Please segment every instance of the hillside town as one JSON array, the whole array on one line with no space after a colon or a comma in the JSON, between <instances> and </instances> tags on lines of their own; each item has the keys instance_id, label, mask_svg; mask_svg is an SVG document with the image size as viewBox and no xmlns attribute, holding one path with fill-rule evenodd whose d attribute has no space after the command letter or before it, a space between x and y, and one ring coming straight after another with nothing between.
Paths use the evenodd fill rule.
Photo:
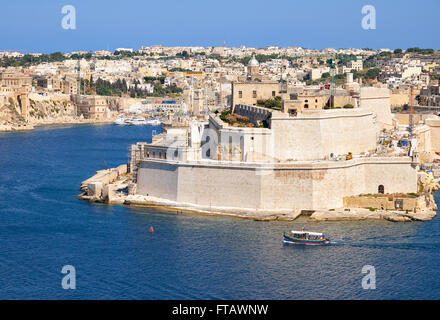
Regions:
<instances>
[{"instance_id":1,"label":"hillside town","mask_svg":"<svg viewBox=\"0 0 440 320\"><path fill-rule=\"evenodd\" d=\"M32 130L34 126L63 123L113 123L117 125L162 124L163 133L154 136L152 142L141 141L131 147L130 163L113 170L101 172L82 183L83 199L113 203L160 205L210 212L235 213L245 216L293 218L302 212L316 212L312 220L340 219L353 218L358 209L360 218L383 218L395 221L427 220L435 216L435 205L431 192L438 189L440 154L440 105L439 90L440 52L429 49L333 49L315 50L298 47L233 48L223 47L167 47L156 45L138 49L124 48L108 51L39 54L0 51L0 131Z\"/></svg>"},{"instance_id":2,"label":"hillside town","mask_svg":"<svg viewBox=\"0 0 440 320\"><path fill-rule=\"evenodd\" d=\"M220 47L168 47L154 45L137 49L119 48L113 52L102 50L91 52L54 53L50 54L10 52L6 51L0 52L0 130L24 130L40 124L71 122L112 122L119 114L140 109L145 112L157 111L169 121L186 121L192 117L206 117L209 112L237 104L245 104L275 107L300 104L307 108L339 107L328 103L328 96L338 97L348 76L352 80L352 87L370 86L389 89L391 109L401 112L408 112L410 88L414 90L416 113L436 112L440 105L439 90L440 54L430 49L411 48L406 50L398 49L336 49L314 50L297 47L282 48L271 46L260 49L242 47L238 48Z\"/></svg>"}]
</instances>

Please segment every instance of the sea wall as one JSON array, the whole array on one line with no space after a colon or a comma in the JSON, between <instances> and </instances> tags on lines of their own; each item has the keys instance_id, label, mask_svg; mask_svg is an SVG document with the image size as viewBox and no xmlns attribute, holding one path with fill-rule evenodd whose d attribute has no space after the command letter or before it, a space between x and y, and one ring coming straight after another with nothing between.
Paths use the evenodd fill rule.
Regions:
<instances>
[{"instance_id":1,"label":"sea wall","mask_svg":"<svg viewBox=\"0 0 440 320\"><path fill-rule=\"evenodd\" d=\"M258 211L289 210L311 210L335 208L343 208L345 197L378 192L379 185L383 185L386 193L402 193L417 192L417 173L409 158L360 158L347 161L331 161L299 162L292 164L259 165L209 161L183 163L164 160L142 160L138 171L137 194L184 203L208 207L245 209Z\"/></svg>"},{"instance_id":2,"label":"sea wall","mask_svg":"<svg viewBox=\"0 0 440 320\"><path fill-rule=\"evenodd\" d=\"M125 164L114 168L97 171L93 176L86 180L81 183L81 190L84 191L87 196L100 198L103 195L104 187L112 183L121 176L127 173L127 165Z\"/></svg>"}]
</instances>

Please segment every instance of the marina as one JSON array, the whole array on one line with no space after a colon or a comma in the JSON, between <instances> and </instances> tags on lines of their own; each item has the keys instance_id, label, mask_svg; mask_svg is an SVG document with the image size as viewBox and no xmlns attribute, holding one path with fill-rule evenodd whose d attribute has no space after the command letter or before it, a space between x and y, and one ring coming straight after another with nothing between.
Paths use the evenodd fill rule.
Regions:
<instances>
[{"instance_id":1,"label":"marina","mask_svg":"<svg viewBox=\"0 0 440 320\"><path fill-rule=\"evenodd\" d=\"M159 119L155 118L149 118L138 116L119 116L114 122L114 124L119 125L134 125L138 126L141 125L160 126L162 123Z\"/></svg>"}]
</instances>

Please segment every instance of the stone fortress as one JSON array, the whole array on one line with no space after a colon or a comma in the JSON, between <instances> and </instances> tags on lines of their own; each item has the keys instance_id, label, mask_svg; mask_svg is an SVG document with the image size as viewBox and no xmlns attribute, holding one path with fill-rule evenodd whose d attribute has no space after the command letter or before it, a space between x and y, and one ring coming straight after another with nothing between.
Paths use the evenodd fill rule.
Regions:
<instances>
[{"instance_id":1,"label":"stone fortress","mask_svg":"<svg viewBox=\"0 0 440 320\"><path fill-rule=\"evenodd\" d=\"M258 216L270 215L275 213L288 215L299 210L325 210L344 207L344 199L363 194L405 194L418 192L418 152L426 146L413 141L411 149L396 148L392 153L380 151L379 140L383 131L398 127L390 112L390 97L388 89L374 88L358 88L354 91L351 85L344 95L340 93L337 98L352 102L352 108L325 109L322 105L313 108L286 100L282 109L277 110L251 105L235 104L230 108L233 113L249 119L253 126L236 126L224 121L219 114L210 113L208 121L200 122L194 121L189 128L173 129L154 137L152 143L138 143L132 147L132 168L136 171L137 183L136 194L160 201L167 201L177 206L182 204L201 210L220 212L238 212ZM253 67L251 77L257 72ZM290 111L297 104L295 112Z\"/></svg>"}]
</instances>

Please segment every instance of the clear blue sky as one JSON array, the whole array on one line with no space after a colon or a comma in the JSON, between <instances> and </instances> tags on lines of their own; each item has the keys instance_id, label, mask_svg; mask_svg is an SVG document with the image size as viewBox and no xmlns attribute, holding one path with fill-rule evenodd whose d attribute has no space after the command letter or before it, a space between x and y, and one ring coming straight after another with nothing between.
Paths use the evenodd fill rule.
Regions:
<instances>
[{"instance_id":1,"label":"clear blue sky","mask_svg":"<svg viewBox=\"0 0 440 320\"><path fill-rule=\"evenodd\" d=\"M351 47L362 48L406 48L416 46L427 48L440 49L438 32L439 28L440 0L335 0L331 1L313 0L225 0L221 1L203 0L120 0L2 0L0 6L1 10L0 29L0 50L21 50L31 52L44 52L106 49L111 50L120 47L138 48L143 45L161 44L168 46L222 46L225 40L227 46L240 46L263 47L269 45L286 46L297 46L320 49L328 47L343 48ZM77 30L65 30L61 28L61 8L65 5L75 5L77 12ZM377 30L366 30L361 29L362 6L375 5L377 17Z\"/></svg>"}]
</instances>

